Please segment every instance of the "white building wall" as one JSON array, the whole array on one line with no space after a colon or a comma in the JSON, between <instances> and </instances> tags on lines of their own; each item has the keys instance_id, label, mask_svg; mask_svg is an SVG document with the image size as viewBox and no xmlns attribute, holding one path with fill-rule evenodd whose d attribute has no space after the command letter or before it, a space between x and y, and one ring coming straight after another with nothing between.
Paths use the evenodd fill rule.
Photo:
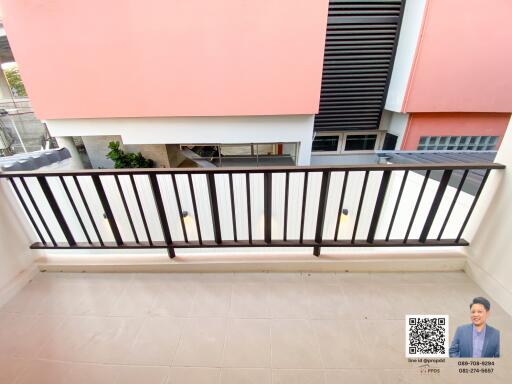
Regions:
<instances>
[{"instance_id":1,"label":"white building wall","mask_svg":"<svg viewBox=\"0 0 512 384\"><path fill-rule=\"evenodd\" d=\"M299 143L298 165L309 165L313 132L314 115L289 115L285 116L245 116L211 117L123 118L109 119L62 119L45 121L52 136L88 136L119 135L125 145L134 144L214 144L259 143L280 142Z\"/></svg>"},{"instance_id":2,"label":"white building wall","mask_svg":"<svg viewBox=\"0 0 512 384\"><path fill-rule=\"evenodd\" d=\"M406 91L419 39L427 0L408 0L406 3L401 28L391 79L385 106L385 109L397 112L401 112Z\"/></svg>"},{"instance_id":3,"label":"white building wall","mask_svg":"<svg viewBox=\"0 0 512 384\"><path fill-rule=\"evenodd\" d=\"M389 112L391 115L389 120L388 133L398 136L395 150L400 150L403 140L404 135L407 127L409 116L408 114L395 112Z\"/></svg>"},{"instance_id":4,"label":"white building wall","mask_svg":"<svg viewBox=\"0 0 512 384\"><path fill-rule=\"evenodd\" d=\"M468 260L466 271L482 288L510 314L512 314L512 261L511 252L512 214L512 123L510 123L498 153L495 161L508 166L505 170L492 174L482 194L482 205L477 214L483 216L482 220L477 220L479 226L473 230L474 234L471 245L467 250Z\"/></svg>"},{"instance_id":5,"label":"white building wall","mask_svg":"<svg viewBox=\"0 0 512 384\"><path fill-rule=\"evenodd\" d=\"M30 244L29 235L25 232L29 227L24 221L21 215L21 207L15 199L6 179L0 180L0 307L4 304L18 292L37 272L34 262L33 252L29 248Z\"/></svg>"}]
</instances>

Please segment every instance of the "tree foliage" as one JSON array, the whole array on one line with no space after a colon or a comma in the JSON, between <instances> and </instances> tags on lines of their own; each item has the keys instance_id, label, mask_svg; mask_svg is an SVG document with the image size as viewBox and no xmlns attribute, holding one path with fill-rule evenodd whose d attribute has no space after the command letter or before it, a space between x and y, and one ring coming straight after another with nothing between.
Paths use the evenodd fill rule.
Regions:
<instances>
[{"instance_id":1,"label":"tree foliage","mask_svg":"<svg viewBox=\"0 0 512 384\"><path fill-rule=\"evenodd\" d=\"M108 146L110 150L106 157L112 160L114 163L115 168L150 168L154 165L154 161L150 159L145 159L140 152L136 153L127 153L120 149L120 145L119 141L111 141Z\"/></svg>"},{"instance_id":2,"label":"tree foliage","mask_svg":"<svg viewBox=\"0 0 512 384\"><path fill-rule=\"evenodd\" d=\"M27 96L26 90L20 75L18 67L12 67L4 70L5 75L10 88L15 96Z\"/></svg>"}]
</instances>

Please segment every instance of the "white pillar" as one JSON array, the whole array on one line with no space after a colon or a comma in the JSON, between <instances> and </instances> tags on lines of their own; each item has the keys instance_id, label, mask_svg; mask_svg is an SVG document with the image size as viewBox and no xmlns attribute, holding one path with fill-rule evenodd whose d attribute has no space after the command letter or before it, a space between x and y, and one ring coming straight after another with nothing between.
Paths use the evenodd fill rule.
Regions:
<instances>
[{"instance_id":1,"label":"white pillar","mask_svg":"<svg viewBox=\"0 0 512 384\"><path fill-rule=\"evenodd\" d=\"M70 153L71 157L71 169L83 169L84 167L79 153L76 147L72 137L68 136L60 136L55 138L56 140L59 146L59 147L63 147L67 149Z\"/></svg>"},{"instance_id":2,"label":"white pillar","mask_svg":"<svg viewBox=\"0 0 512 384\"><path fill-rule=\"evenodd\" d=\"M307 166L311 164L311 159L312 141L312 137L306 137L302 139L298 145L297 164L299 166Z\"/></svg>"}]
</instances>

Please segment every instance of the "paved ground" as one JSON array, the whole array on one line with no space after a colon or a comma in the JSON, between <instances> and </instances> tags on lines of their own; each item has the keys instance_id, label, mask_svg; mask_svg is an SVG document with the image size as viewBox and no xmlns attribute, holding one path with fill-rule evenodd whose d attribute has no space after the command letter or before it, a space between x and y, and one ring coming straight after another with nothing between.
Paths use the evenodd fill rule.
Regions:
<instances>
[{"instance_id":1,"label":"paved ground","mask_svg":"<svg viewBox=\"0 0 512 384\"><path fill-rule=\"evenodd\" d=\"M418 363L409 363L404 356L405 342L404 315L424 313L449 314L452 336L457 325L468 322L468 304L475 295L486 295L462 273L394 273L286 274L272 273L238 274L58 274L42 273L10 302L0 309L0 383L74 384L153 383L319 384L356 383L506 383L512 378L512 322L510 317L494 303L489 323L501 330L502 359L495 359L494 373L458 374L457 358L430 367L441 369L438 374L423 374Z\"/></svg>"}]
</instances>

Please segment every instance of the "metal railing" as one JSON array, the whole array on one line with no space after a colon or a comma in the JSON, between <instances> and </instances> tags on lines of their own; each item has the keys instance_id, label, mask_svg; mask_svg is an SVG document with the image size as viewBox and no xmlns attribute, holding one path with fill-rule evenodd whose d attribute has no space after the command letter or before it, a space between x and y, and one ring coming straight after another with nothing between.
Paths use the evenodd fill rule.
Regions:
<instances>
[{"instance_id":1,"label":"metal railing","mask_svg":"<svg viewBox=\"0 0 512 384\"><path fill-rule=\"evenodd\" d=\"M457 164L385 164L324 167L290 167L195 169L136 169L1 173L0 178L8 180L39 240L30 246L34 249L121 249L166 248L170 257L175 257L175 248L222 247L314 247L314 254L319 257L321 247L456 246L469 245L462 237L491 170L504 168L502 164L481 163ZM478 184L477 192L471 196L464 192L464 186L470 181ZM343 219L348 210L355 211L355 218L347 226ZM461 206L461 194L468 202ZM448 226L453 235L445 237ZM412 232L418 233L413 239Z\"/></svg>"}]
</instances>

